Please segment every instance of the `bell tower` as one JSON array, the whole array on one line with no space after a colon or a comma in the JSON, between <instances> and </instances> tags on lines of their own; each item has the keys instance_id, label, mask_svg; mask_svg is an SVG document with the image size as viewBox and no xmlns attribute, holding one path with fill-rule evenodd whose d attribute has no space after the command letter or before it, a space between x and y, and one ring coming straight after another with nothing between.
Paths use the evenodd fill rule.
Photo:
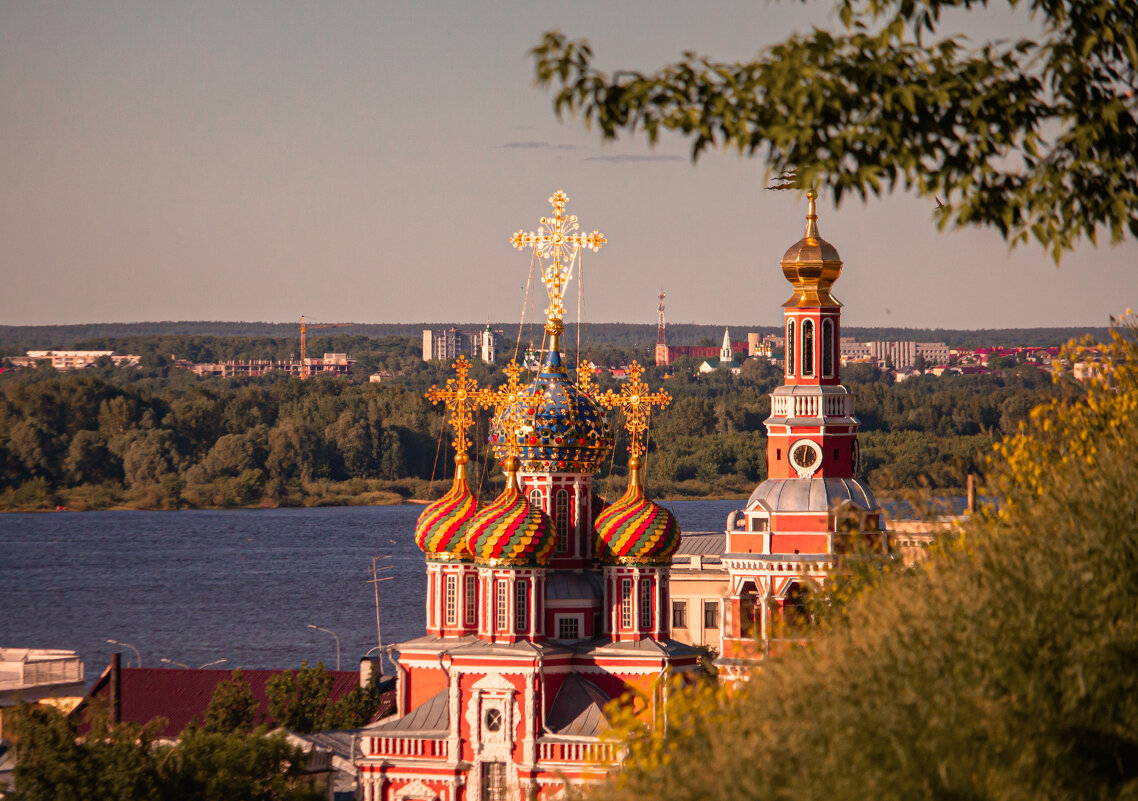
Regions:
<instances>
[{"instance_id":1,"label":"bell tower","mask_svg":"<svg viewBox=\"0 0 1138 801\"><path fill-rule=\"evenodd\" d=\"M793 286L793 295L783 304L785 341L784 383L771 394L771 414L765 422L768 437L767 454L768 478L753 491L741 515L733 515L724 560L731 581L723 627L723 656L719 664L729 672L805 636L801 628L806 613L805 595L823 586L835 555L845 547L845 533L852 528L875 533L881 526L881 514L873 494L855 478L859 455L853 397L840 382L840 303L830 292L843 266L836 248L819 235L816 194L810 191L805 235L787 250L780 262L783 275Z\"/></svg>"}]
</instances>

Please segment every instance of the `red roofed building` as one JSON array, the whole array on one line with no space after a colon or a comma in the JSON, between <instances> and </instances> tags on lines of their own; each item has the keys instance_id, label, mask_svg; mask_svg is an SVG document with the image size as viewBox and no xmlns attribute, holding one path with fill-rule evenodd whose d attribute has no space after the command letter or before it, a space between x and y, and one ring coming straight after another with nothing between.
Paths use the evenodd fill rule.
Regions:
<instances>
[{"instance_id":1,"label":"red roofed building","mask_svg":"<svg viewBox=\"0 0 1138 801\"><path fill-rule=\"evenodd\" d=\"M233 670L199 670L172 668L125 668L121 666L120 655L115 652L109 665L72 714L82 717L86 710L98 706L106 708L112 723L127 722L145 724L157 717L166 718L167 724L157 735L175 739L189 723L203 721L212 695L218 684L233 677ZM259 704L255 721L272 724L266 690L267 681L285 671L275 670L241 670L241 678L248 683ZM333 679L330 700L335 701L359 685L360 674L353 671L327 671ZM88 728L81 724L81 732Z\"/></svg>"}]
</instances>

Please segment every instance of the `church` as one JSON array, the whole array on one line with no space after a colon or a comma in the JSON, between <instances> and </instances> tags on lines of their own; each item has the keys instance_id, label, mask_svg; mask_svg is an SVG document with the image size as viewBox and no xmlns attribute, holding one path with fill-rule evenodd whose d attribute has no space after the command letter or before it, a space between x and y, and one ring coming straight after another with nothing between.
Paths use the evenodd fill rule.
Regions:
<instances>
[{"instance_id":1,"label":"church","mask_svg":"<svg viewBox=\"0 0 1138 801\"><path fill-rule=\"evenodd\" d=\"M356 763L363 801L485 801L562 798L569 785L600 781L619 760L619 744L607 737L606 705L618 700L651 725L661 724L670 677L695 677L703 651L672 638L671 566L683 537L673 514L645 497L641 477L649 412L670 402L667 392L651 392L634 363L620 392L597 392L586 369L571 376L561 351L564 291L583 250L597 251L607 240L597 231L579 235L577 217L565 213L568 198L559 190L537 233L516 232L510 241L518 250L532 248L549 296L544 360L536 376L523 383L516 363L506 369L507 382L497 389L477 387L462 357L445 389L432 388L427 398L446 405L455 435L455 472L451 489L421 514L414 534L427 562L426 636L396 645L397 714L360 732ZM781 266L795 293L785 307L787 343L786 382L774 391L768 428L768 477L727 524L720 670L740 678L778 643L806 585L821 585L839 542L844 519L853 514L858 525L876 527L881 519L872 495L853 478L858 458L852 398L838 380L839 304L828 291L842 268L835 249L818 237L813 193L805 237L786 254ZM473 413L481 407L493 410L490 445L507 478L499 497L481 507L467 479ZM628 435L629 473L626 493L607 507L593 491L593 478L615 446L604 410L620 408Z\"/></svg>"}]
</instances>

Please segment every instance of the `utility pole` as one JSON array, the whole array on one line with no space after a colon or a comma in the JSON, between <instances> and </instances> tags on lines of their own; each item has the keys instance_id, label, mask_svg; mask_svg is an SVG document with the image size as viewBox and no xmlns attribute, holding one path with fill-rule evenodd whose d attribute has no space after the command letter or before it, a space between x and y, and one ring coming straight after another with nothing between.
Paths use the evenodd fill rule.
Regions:
<instances>
[{"instance_id":1,"label":"utility pole","mask_svg":"<svg viewBox=\"0 0 1138 801\"><path fill-rule=\"evenodd\" d=\"M394 579L394 576L386 576L380 577L379 573L393 569L389 565L379 566L379 562L391 558L390 555L373 556L373 562L370 570L371 578L367 583L373 584L377 633L377 647L379 654L380 675L383 675L382 659L383 651L380 611L378 596L378 587L380 582Z\"/></svg>"}]
</instances>

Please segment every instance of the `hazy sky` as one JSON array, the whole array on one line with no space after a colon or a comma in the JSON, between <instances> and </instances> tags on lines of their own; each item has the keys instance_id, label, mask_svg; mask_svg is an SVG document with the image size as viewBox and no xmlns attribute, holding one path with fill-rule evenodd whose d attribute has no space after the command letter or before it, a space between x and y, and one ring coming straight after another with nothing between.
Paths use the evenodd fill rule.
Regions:
<instances>
[{"instance_id":1,"label":"hazy sky","mask_svg":"<svg viewBox=\"0 0 1138 801\"><path fill-rule=\"evenodd\" d=\"M0 0L0 322L11 324L161 320L310 320L372 322L519 320L530 259L507 244L513 230L535 230L553 190L564 188L585 229L600 228L610 243L585 259L586 320L653 323L660 287L664 287L669 321L774 326L789 292L777 260L802 233L806 201L792 193L763 191L761 164L722 151L689 163L687 142L672 138L651 151L640 137L607 144L574 121L557 122L547 93L534 87L528 51L550 27L591 40L603 67L653 68L689 49L723 58L745 58L798 27L829 22L830 3L687 2L315 2L63 2ZM867 203L819 201L821 231L846 261L834 293L845 303L846 325L973 327L1105 325L1109 314L1138 304L1138 245L1083 247L1057 267L1036 246L1009 251L994 231L937 232L930 201L900 194ZM982 24L1010 35L1029 22L997 15Z\"/></svg>"}]
</instances>

